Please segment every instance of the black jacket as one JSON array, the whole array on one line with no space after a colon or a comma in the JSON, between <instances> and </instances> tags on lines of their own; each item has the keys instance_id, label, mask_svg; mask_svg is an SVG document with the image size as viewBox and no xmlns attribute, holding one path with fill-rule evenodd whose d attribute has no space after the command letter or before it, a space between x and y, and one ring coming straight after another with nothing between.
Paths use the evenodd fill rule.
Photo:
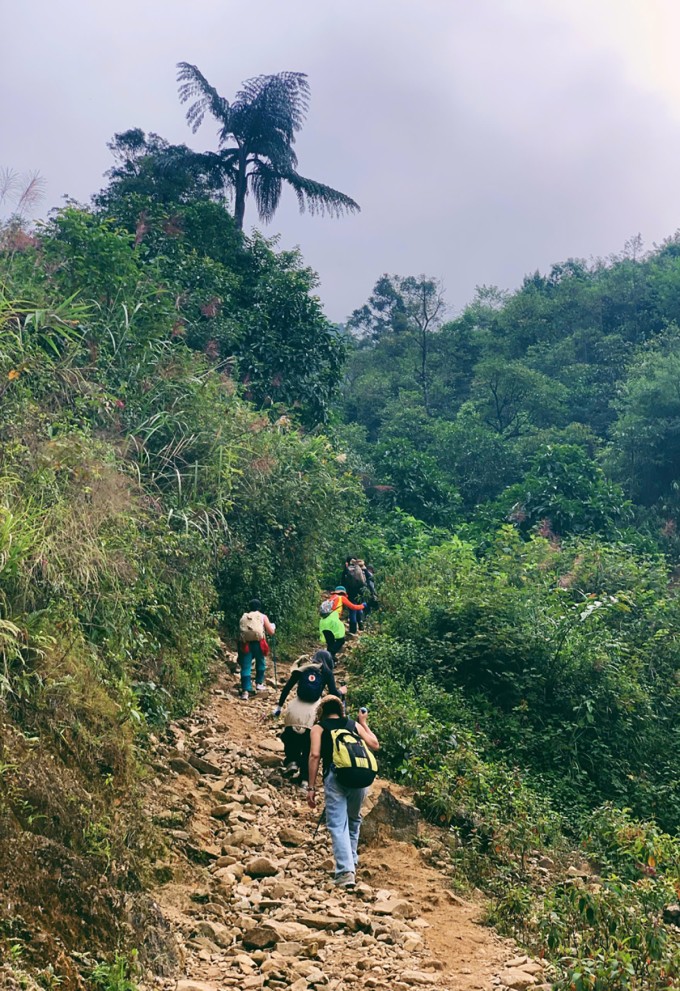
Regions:
<instances>
[{"instance_id":1,"label":"black jacket","mask_svg":"<svg viewBox=\"0 0 680 991\"><path fill-rule=\"evenodd\" d=\"M320 670L324 688L327 688L330 694L337 695L338 693L333 671L330 665L325 661L316 662L312 660L292 671L279 697L278 706L282 707L293 688L297 686L304 670L311 666L315 667Z\"/></svg>"}]
</instances>

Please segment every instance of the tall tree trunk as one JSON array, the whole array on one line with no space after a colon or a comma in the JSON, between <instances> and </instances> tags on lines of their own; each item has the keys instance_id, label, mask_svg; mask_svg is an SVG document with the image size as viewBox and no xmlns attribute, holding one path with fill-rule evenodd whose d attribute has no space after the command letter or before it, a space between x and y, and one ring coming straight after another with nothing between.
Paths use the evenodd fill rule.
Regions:
<instances>
[{"instance_id":1,"label":"tall tree trunk","mask_svg":"<svg viewBox=\"0 0 680 991\"><path fill-rule=\"evenodd\" d=\"M235 198L234 219L238 230L243 230L245 207L247 192L247 156L242 148L239 157L239 165L236 178L235 187Z\"/></svg>"}]
</instances>

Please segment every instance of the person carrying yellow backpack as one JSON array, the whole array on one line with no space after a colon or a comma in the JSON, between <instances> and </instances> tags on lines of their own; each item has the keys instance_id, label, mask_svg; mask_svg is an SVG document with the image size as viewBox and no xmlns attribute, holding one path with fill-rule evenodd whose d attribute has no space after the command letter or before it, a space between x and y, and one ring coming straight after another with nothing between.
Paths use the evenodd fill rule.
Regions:
<instances>
[{"instance_id":1,"label":"person carrying yellow backpack","mask_svg":"<svg viewBox=\"0 0 680 991\"><path fill-rule=\"evenodd\" d=\"M308 804L314 809L316 802L316 781L319 765L323 763L323 780L326 824L331 836L335 865L335 884L342 887L353 887L356 882L357 853L361 821L361 808L369 787L377 773L377 764L373 752L379 750L379 741L368 725L366 709L361 709L356 721L345 716L342 700L336 696L326 696L318 705L315 725L312 729L310 742Z\"/></svg>"}]
</instances>

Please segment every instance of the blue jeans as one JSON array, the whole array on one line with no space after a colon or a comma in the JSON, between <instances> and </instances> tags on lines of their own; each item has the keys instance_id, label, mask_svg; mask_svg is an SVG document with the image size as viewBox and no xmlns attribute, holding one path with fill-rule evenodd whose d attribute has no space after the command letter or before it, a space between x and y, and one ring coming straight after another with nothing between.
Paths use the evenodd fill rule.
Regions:
<instances>
[{"instance_id":1,"label":"blue jeans","mask_svg":"<svg viewBox=\"0 0 680 991\"><path fill-rule=\"evenodd\" d=\"M348 610L349 614L349 627L350 633L356 633L358 628L363 630L364 611ZM359 593L355 596L350 596L350 601L356 604L360 603L361 599Z\"/></svg>"},{"instance_id":2,"label":"blue jeans","mask_svg":"<svg viewBox=\"0 0 680 991\"><path fill-rule=\"evenodd\" d=\"M358 863L358 845L361 822L361 808L368 789L345 788L338 783L333 771L329 771L324 780L325 806L326 824L330 833L332 842L336 875L355 871Z\"/></svg>"},{"instance_id":3,"label":"blue jeans","mask_svg":"<svg viewBox=\"0 0 680 991\"><path fill-rule=\"evenodd\" d=\"M248 643L249 650L248 653L240 653L239 658L240 663L241 685L241 690L247 692L252 692L252 674L253 658L255 661L256 684L264 684L265 679L266 659L258 641Z\"/></svg>"}]
</instances>

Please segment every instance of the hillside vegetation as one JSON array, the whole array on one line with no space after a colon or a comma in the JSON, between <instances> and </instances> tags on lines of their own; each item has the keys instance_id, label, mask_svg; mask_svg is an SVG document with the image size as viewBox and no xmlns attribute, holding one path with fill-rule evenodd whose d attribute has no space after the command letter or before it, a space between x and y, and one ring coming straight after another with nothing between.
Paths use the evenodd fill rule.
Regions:
<instances>
[{"instance_id":1,"label":"hillside vegetation","mask_svg":"<svg viewBox=\"0 0 680 991\"><path fill-rule=\"evenodd\" d=\"M382 609L352 657L353 689L369 706L384 748L382 769L412 787L425 814L448 830L453 883L480 886L493 898L488 919L555 963L559 988L656 991L680 980L677 897L680 880L680 626L677 593L680 247L676 238L647 255L634 242L620 258L592 264L572 261L530 278L512 295L484 288L458 318L445 323L442 288L429 279L384 277L344 331L329 324L315 295L316 279L296 252L279 252L274 241L243 235L187 149L132 130L111 143L117 162L91 207L70 203L33 230L14 219L3 227L0 249L0 869L3 878L0 946L14 968L46 987L101 983L134 947L151 967L165 928L144 891L164 880L163 843L138 806L148 741L198 701L249 597L257 594L277 621L280 651L291 653L315 630L319 590L333 580L348 550L377 566Z\"/></svg>"},{"instance_id":2,"label":"hillside vegetation","mask_svg":"<svg viewBox=\"0 0 680 991\"><path fill-rule=\"evenodd\" d=\"M647 255L633 241L623 256L594 264L572 261L528 278L513 295L485 288L457 319L444 323L442 289L434 279L381 277L370 300L349 321L357 333L344 388L342 437L369 496L369 515L398 531L388 549L369 541L365 549L388 570L380 629L363 640L354 662L362 680L363 700L373 708L392 772L416 788L423 810L452 829L452 864L459 877L475 880L496 897L490 920L562 963L561 989L674 987L680 973L678 930L680 787L680 648L676 586L679 397L674 369L680 354L678 240L674 238ZM590 865L569 861L577 847Z\"/></svg>"},{"instance_id":3,"label":"hillside vegetation","mask_svg":"<svg viewBox=\"0 0 680 991\"><path fill-rule=\"evenodd\" d=\"M326 562L342 555L346 533L362 506L361 489L320 431L299 429L323 421L343 349L312 293L314 278L294 253L277 254L271 243L238 235L221 205L204 201L165 208L150 200L130 229L109 200L106 210L67 206L36 232L11 223L3 230L0 260L0 656L0 870L4 879L0 941L20 962L77 984L75 953L97 956L137 944L147 906L142 893L163 850L135 806L146 736L193 706L220 651L220 636L231 642L245 601L259 593L279 622L280 648L299 636L315 612L319 572ZM339 524L329 531L323 524L335 513Z\"/></svg>"}]
</instances>

